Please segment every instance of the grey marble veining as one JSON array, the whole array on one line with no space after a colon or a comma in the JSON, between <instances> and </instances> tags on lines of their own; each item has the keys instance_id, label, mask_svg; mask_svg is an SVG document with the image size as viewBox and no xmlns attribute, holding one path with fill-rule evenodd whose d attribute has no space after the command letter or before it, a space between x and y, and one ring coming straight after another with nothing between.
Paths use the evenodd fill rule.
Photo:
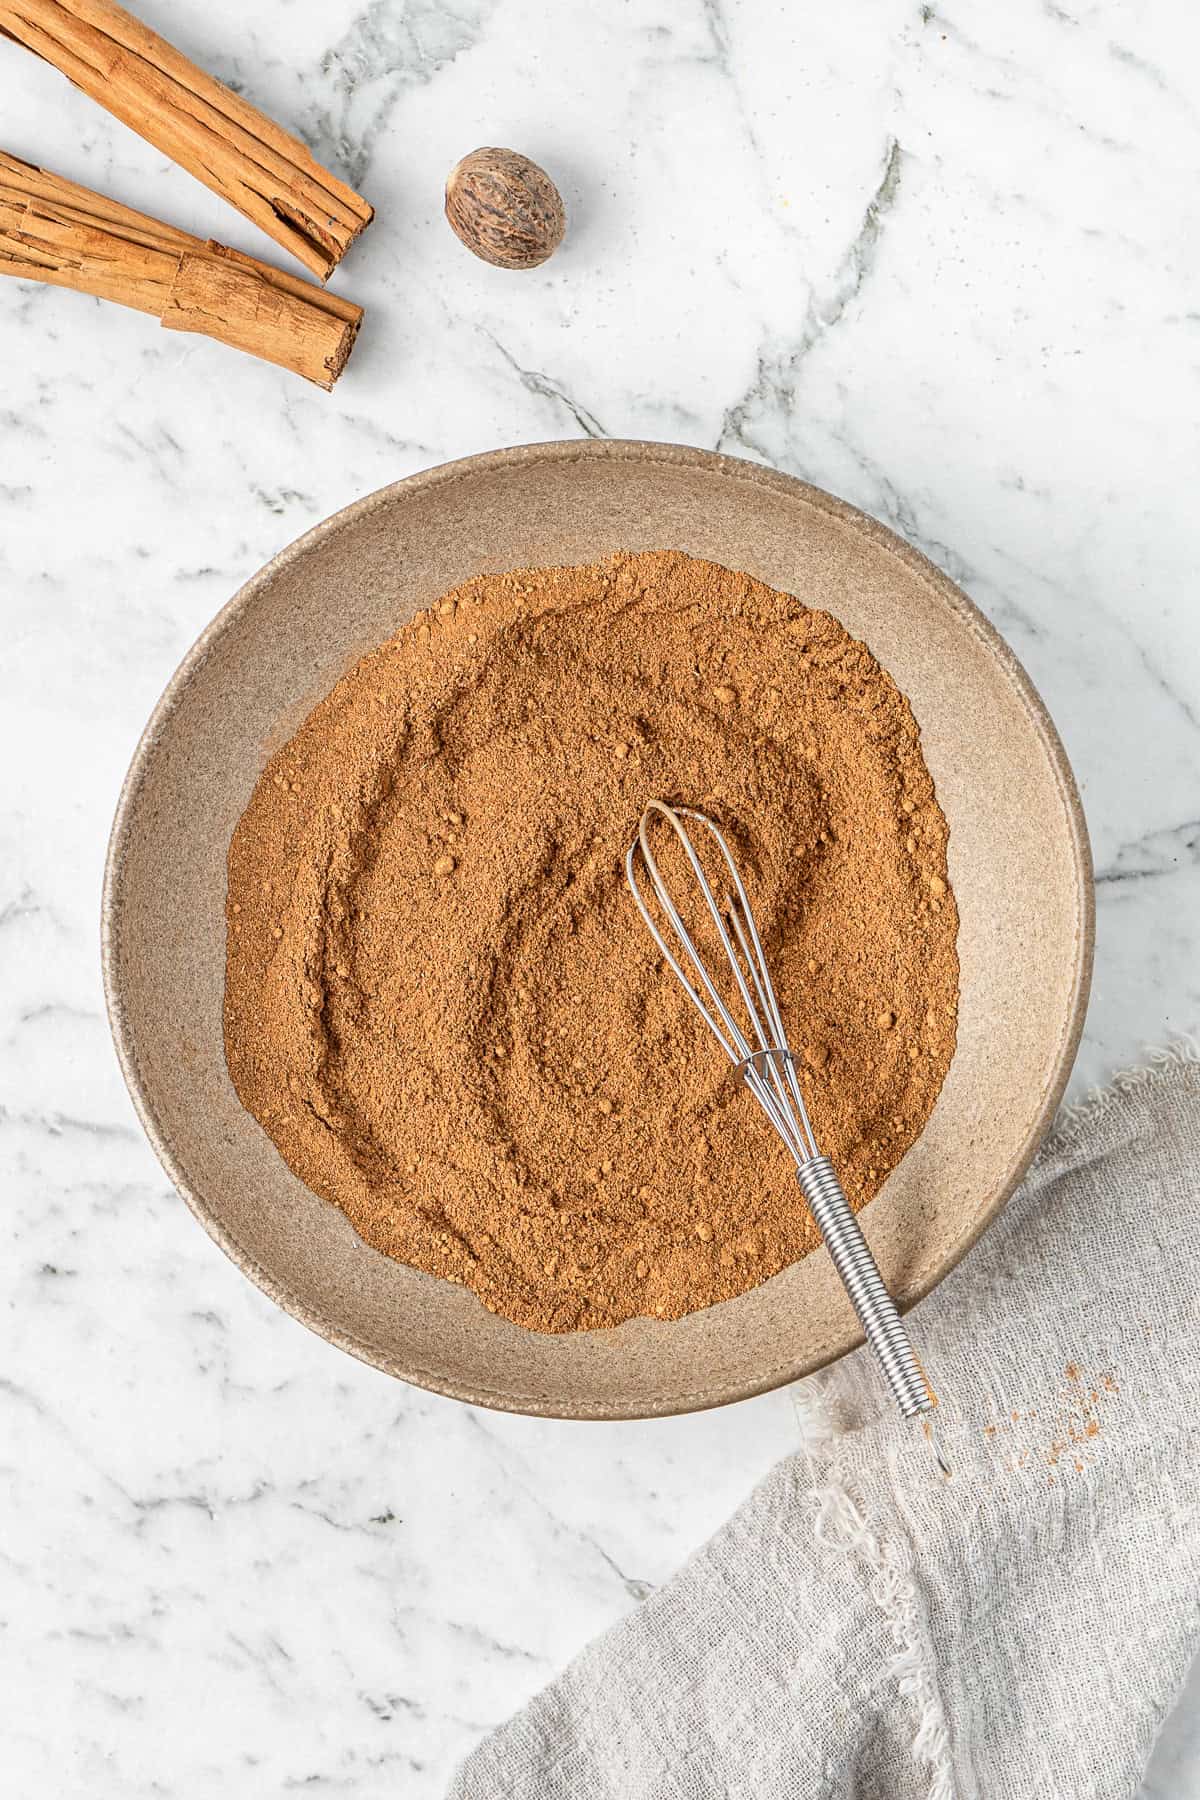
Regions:
<instances>
[{"instance_id":1,"label":"grey marble veining","mask_svg":"<svg viewBox=\"0 0 1200 1800\"><path fill-rule=\"evenodd\" d=\"M247 1286L177 1201L140 1135L110 1051L98 975L96 911L107 826L136 734L179 658L221 602L277 548L353 497L432 462L501 444L558 436L645 436L716 446L803 474L887 520L952 574L1006 634L1046 697L1079 773L1095 843L1099 929L1096 988L1076 1084L1094 1082L1200 1018L1200 615L1197 610L1200 305L1198 26L1173 0L1020 0L1002 9L878 0L815 10L732 0L653 0L625 7L513 0L212 0L204 7L147 1L145 18L302 132L380 211L333 285L368 307L361 343L334 395L81 295L0 282L0 580L6 635L0 666L0 1148L8 1229L0 1335L0 1664L6 1771L14 1794L114 1797L322 1794L431 1800L467 1746L677 1566L793 1441L788 1396L654 1425L575 1426L486 1415L400 1386L323 1345ZM205 234L272 256L252 228L23 51L0 43L5 148ZM543 270L516 277L473 261L440 220L441 184L457 157L484 142L510 143L544 162L563 187L572 223L565 247ZM1146 1783L1153 1800L1200 1796L1200 1745L1181 1716Z\"/></svg>"}]
</instances>

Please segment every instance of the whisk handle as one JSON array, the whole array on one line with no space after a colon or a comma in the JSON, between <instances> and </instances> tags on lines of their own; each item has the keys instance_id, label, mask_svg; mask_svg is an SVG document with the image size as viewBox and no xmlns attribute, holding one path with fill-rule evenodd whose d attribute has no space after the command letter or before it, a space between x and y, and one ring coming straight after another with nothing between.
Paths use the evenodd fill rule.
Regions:
<instances>
[{"instance_id":1,"label":"whisk handle","mask_svg":"<svg viewBox=\"0 0 1200 1800\"><path fill-rule=\"evenodd\" d=\"M798 1178L806 1201L896 1403L905 1418L929 1412L934 1402L895 1304L886 1287L836 1173L828 1159L820 1155L798 1166Z\"/></svg>"}]
</instances>

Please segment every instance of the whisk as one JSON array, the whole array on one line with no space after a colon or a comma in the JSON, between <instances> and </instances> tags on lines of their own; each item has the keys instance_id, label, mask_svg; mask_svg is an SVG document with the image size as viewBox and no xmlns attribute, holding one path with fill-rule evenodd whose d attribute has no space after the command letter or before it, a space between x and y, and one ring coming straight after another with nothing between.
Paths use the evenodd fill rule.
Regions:
<instances>
[{"instance_id":1,"label":"whisk","mask_svg":"<svg viewBox=\"0 0 1200 1800\"><path fill-rule=\"evenodd\" d=\"M793 1157L801 1190L902 1416L919 1420L943 1474L951 1472L929 1418L935 1403L899 1315L829 1159L821 1153L811 1125L751 906L733 855L719 827L700 811L655 800L646 807L626 859L626 876L636 904L664 958ZM682 847L733 974L740 1008L726 981L724 992L703 960L671 896L648 837L656 817L671 827ZM684 820L706 830L721 854L732 890L721 908ZM649 909L638 881L638 852L656 899L677 940L677 955Z\"/></svg>"}]
</instances>

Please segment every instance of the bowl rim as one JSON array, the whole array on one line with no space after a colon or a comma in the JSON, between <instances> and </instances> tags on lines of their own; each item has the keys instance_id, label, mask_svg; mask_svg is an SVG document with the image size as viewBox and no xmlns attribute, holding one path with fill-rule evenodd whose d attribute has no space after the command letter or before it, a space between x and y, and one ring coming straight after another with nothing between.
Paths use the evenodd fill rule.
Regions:
<instances>
[{"instance_id":1,"label":"bowl rim","mask_svg":"<svg viewBox=\"0 0 1200 1800\"><path fill-rule=\"evenodd\" d=\"M1052 1124L1075 1061L1087 1010L1094 956L1095 898L1090 840L1078 786L1061 738L1031 678L1000 632L948 575L892 528L824 489L763 464L692 446L650 439L551 439L495 449L430 466L374 490L315 524L272 556L222 605L175 668L137 741L117 802L105 857L101 907L101 965L107 1015L120 1068L140 1123L158 1160L189 1209L225 1254L268 1298L323 1339L365 1363L420 1389L493 1410L575 1420L607 1421L676 1415L716 1407L772 1391L828 1365L864 1342L856 1322L820 1353L698 1395L674 1396L663 1404L576 1403L569 1412L533 1396L505 1396L400 1364L339 1326L251 1256L193 1186L178 1162L144 1084L117 973L117 928L122 909L125 852L137 804L158 740L182 696L214 647L279 573L324 540L345 531L402 495L541 461L650 461L711 472L801 499L896 554L929 583L988 648L1014 686L1043 747L1064 807L1078 907L1078 922L1069 998L1052 1070L1024 1139L1003 1173L994 1197L906 1296L900 1310L908 1312L965 1258L1006 1204L1028 1169Z\"/></svg>"}]
</instances>

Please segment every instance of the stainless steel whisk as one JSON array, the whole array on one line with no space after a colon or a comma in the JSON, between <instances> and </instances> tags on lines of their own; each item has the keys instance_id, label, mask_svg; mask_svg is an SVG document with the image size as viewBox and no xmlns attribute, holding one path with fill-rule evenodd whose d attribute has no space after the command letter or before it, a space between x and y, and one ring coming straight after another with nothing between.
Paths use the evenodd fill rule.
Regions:
<instances>
[{"instance_id":1,"label":"stainless steel whisk","mask_svg":"<svg viewBox=\"0 0 1200 1800\"><path fill-rule=\"evenodd\" d=\"M626 876L637 906L663 956L794 1159L801 1190L901 1414L919 1420L943 1474L951 1473L929 1418L935 1403L903 1324L830 1161L820 1151L811 1126L755 920L736 862L719 827L700 811L655 800L646 807L626 859ZM703 960L673 900L649 842L649 830L656 817L666 822L679 840L732 970L744 1017L740 1020ZM684 821L691 821L708 832L720 852L733 890L721 908ZM651 913L638 882L639 851L654 894L691 969L692 978Z\"/></svg>"}]
</instances>

